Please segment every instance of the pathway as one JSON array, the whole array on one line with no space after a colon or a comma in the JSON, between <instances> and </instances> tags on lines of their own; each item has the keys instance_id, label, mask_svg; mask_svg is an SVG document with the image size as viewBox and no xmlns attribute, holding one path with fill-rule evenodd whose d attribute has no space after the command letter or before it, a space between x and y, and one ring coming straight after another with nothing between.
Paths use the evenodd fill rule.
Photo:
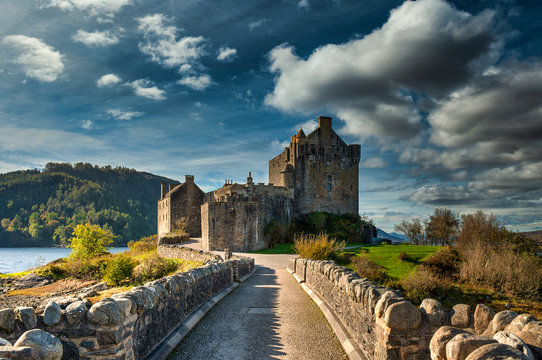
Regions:
<instances>
[{"instance_id":1,"label":"pathway","mask_svg":"<svg viewBox=\"0 0 542 360\"><path fill-rule=\"evenodd\" d=\"M180 360L199 359L263 359L348 359L339 342L321 311L285 269L291 255L264 255L243 253L242 256L251 256L255 258L256 269L255 274L217 304L181 342L171 355L170 359Z\"/></svg>"}]
</instances>

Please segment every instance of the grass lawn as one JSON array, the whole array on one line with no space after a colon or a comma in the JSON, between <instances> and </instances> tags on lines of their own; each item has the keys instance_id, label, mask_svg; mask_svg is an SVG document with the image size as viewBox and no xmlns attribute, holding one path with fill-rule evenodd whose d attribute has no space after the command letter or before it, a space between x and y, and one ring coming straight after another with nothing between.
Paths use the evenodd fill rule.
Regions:
<instances>
[{"instance_id":1,"label":"grass lawn","mask_svg":"<svg viewBox=\"0 0 542 360\"><path fill-rule=\"evenodd\" d=\"M271 248L263 249L255 251L251 251L248 253L261 254L295 254L295 252L293 248L294 244L292 243L288 243L284 244L278 244L274 246Z\"/></svg>"},{"instance_id":2,"label":"grass lawn","mask_svg":"<svg viewBox=\"0 0 542 360\"><path fill-rule=\"evenodd\" d=\"M387 274L392 278L396 280L400 280L404 278L418 266L421 262L425 260L442 247L438 246L412 245L405 244L399 245L374 245L364 244L359 247L348 251L355 252L361 256L365 256L371 261L387 268ZM408 256L408 260L400 260L398 256L404 251Z\"/></svg>"}]
</instances>

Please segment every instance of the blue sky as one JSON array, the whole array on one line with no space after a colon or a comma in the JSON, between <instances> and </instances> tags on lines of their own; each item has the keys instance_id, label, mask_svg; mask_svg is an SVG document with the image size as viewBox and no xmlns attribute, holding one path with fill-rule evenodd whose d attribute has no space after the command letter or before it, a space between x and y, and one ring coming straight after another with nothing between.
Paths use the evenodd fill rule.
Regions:
<instances>
[{"instance_id":1,"label":"blue sky","mask_svg":"<svg viewBox=\"0 0 542 360\"><path fill-rule=\"evenodd\" d=\"M360 213L371 217L379 227L390 232L399 221L429 215L435 207L446 206L462 214L480 209L494 213L513 230L542 230L542 6L536 1L464 1L424 0L415 1L357 0L208 1L102 0L3 0L0 15L0 173L25 168L42 168L48 161L80 162L129 167L181 180L185 174L195 174L197 183L206 191L222 186L225 178L244 183L250 170L256 182L267 182L267 161L279 153L299 127L310 133L318 115L333 116L335 129L347 143L361 143L360 186Z\"/></svg>"}]
</instances>

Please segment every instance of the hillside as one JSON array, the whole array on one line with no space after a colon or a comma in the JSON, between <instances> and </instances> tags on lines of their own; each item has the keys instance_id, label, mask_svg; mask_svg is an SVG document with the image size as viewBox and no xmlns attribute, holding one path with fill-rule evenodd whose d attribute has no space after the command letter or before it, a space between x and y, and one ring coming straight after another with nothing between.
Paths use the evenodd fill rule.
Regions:
<instances>
[{"instance_id":1,"label":"hillside","mask_svg":"<svg viewBox=\"0 0 542 360\"><path fill-rule=\"evenodd\" d=\"M166 178L128 168L106 166L100 167L85 163L48 163L43 171L33 170L15 171L0 175L0 247L25 246L51 246L66 245L74 226L81 223L90 222L111 230L117 237L115 245L123 245L130 241L156 233L157 212L156 202L160 195L160 183L164 181L172 183L176 182Z\"/></svg>"}]
</instances>

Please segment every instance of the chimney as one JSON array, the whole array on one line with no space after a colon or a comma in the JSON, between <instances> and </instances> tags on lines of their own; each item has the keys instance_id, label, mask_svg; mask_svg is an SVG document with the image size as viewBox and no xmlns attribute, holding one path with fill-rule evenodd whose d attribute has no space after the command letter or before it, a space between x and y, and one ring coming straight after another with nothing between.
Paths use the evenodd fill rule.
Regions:
<instances>
[{"instance_id":1,"label":"chimney","mask_svg":"<svg viewBox=\"0 0 542 360\"><path fill-rule=\"evenodd\" d=\"M332 117L320 116L318 118L318 123L320 130L321 139L326 143L330 141L332 130L332 126L331 128L332 122Z\"/></svg>"},{"instance_id":2,"label":"chimney","mask_svg":"<svg viewBox=\"0 0 542 360\"><path fill-rule=\"evenodd\" d=\"M185 175L185 183L194 183L194 175Z\"/></svg>"},{"instance_id":3,"label":"chimney","mask_svg":"<svg viewBox=\"0 0 542 360\"><path fill-rule=\"evenodd\" d=\"M249 170L249 175L247 179L247 184L253 184L253 179L251 175L251 173Z\"/></svg>"},{"instance_id":4,"label":"chimney","mask_svg":"<svg viewBox=\"0 0 542 360\"><path fill-rule=\"evenodd\" d=\"M163 199L165 195L166 191L166 184L165 182L161 182L161 199Z\"/></svg>"},{"instance_id":5,"label":"chimney","mask_svg":"<svg viewBox=\"0 0 542 360\"><path fill-rule=\"evenodd\" d=\"M169 184L169 190L167 191L171 191L174 187L176 185L172 184Z\"/></svg>"}]
</instances>

